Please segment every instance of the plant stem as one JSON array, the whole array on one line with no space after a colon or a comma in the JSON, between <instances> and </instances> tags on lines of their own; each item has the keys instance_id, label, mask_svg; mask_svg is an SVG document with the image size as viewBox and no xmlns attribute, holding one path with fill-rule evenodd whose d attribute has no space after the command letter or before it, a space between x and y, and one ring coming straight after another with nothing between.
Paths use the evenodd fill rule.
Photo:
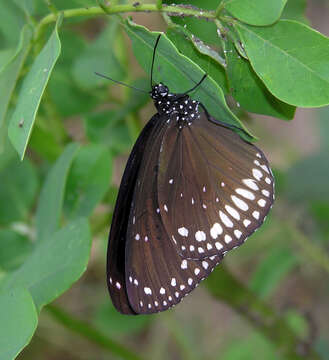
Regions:
<instances>
[{"instance_id":1,"label":"plant stem","mask_svg":"<svg viewBox=\"0 0 329 360\"><path fill-rule=\"evenodd\" d=\"M113 354L118 356L123 359L132 360L143 360L132 351L101 333L101 332L86 322L73 317L72 315L63 310L57 306L53 305L47 305L45 308L49 313L54 318L65 327L70 330L89 340L91 342L109 351Z\"/></svg>"},{"instance_id":2,"label":"plant stem","mask_svg":"<svg viewBox=\"0 0 329 360\"><path fill-rule=\"evenodd\" d=\"M63 11L64 18L68 18L84 16L94 16L107 14L114 14L132 12L161 12L168 13L173 16L195 16L201 18L215 20L215 12L206 10L196 9L178 5L176 6L163 4L160 8L158 4L141 4L137 6L130 4L119 4L117 5L112 5L106 6L104 10L102 6L88 7L72 9L68 9ZM56 21L57 17L55 13L51 13L44 17L39 23L37 27L35 35L35 39L38 39L40 35L43 31L43 28L48 24Z\"/></svg>"},{"instance_id":3,"label":"plant stem","mask_svg":"<svg viewBox=\"0 0 329 360\"><path fill-rule=\"evenodd\" d=\"M272 308L261 300L239 281L222 265L213 272L205 284L211 294L217 299L223 301L245 318L267 338L271 342L275 345L279 354L290 360L319 360L318 355L311 350L308 354L303 353L304 344L291 329L283 318L278 315Z\"/></svg>"}]
</instances>

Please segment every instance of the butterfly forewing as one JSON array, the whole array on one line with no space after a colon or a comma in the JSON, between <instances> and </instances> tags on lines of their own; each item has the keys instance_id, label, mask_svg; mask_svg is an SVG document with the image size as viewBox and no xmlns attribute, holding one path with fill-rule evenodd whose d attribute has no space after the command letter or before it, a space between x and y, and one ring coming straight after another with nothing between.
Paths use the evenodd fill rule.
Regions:
<instances>
[{"instance_id":1,"label":"butterfly forewing","mask_svg":"<svg viewBox=\"0 0 329 360\"><path fill-rule=\"evenodd\" d=\"M126 252L126 284L129 302L136 313L152 313L165 310L181 301L203 278L207 277L222 257L216 256L203 261L187 260L179 255L162 222L158 203L157 188L158 164L162 140L167 128L163 127L150 137L147 146L148 152L144 156L140 168L133 198L133 210L130 215L127 233Z\"/></svg>"},{"instance_id":2,"label":"butterfly forewing","mask_svg":"<svg viewBox=\"0 0 329 360\"><path fill-rule=\"evenodd\" d=\"M107 285L114 305L119 312L126 314L135 314L129 303L126 291L125 272L125 258L126 236L127 229L132 200L138 172L146 144L150 134L157 122L157 116L154 116L148 123L143 130L136 142L128 160L121 183L112 220L112 224L109 239L107 257Z\"/></svg>"},{"instance_id":3,"label":"butterfly forewing","mask_svg":"<svg viewBox=\"0 0 329 360\"><path fill-rule=\"evenodd\" d=\"M223 254L233 248L242 244L263 222L273 202L273 192L274 180L266 159L262 152L255 146L241 139L235 132L220 124L203 112L200 117L195 119L191 124L180 129L174 123L169 126L163 139L159 162L158 191L158 199L161 216L167 232L178 252L185 258L200 259L219 254Z\"/></svg>"}]
</instances>

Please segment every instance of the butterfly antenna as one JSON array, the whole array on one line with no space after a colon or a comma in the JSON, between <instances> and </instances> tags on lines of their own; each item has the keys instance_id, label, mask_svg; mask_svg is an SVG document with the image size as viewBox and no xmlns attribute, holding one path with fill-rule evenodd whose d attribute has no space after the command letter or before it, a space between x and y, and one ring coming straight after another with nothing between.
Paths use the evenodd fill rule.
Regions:
<instances>
[{"instance_id":1,"label":"butterfly antenna","mask_svg":"<svg viewBox=\"0 0 329 360\"><path fill-rule=\"evenodd\" d=\"M185 95L191 92L197 88L199 85L200 87L200 84L204 81L207 76L207 74L204 74L200 81L192 88L184 93L183 95Z\"/></svg>"},{"instance_id":2,"label":"butterfly antenna","mask_svg":"<svg viewBox=\"0 0 329 360\"><path fill-rule=\"evenodd\" d=\"M134 90L139 91L144 93L148 93L148 91L143 90L127 84L117 80L115 80L109 77L104 75L97 72L95 72L96 75L111 81L118 84L123 85Z\"/></svg>"},{"instance_id":3,"label":"butterfly antenna","mask_svg":"<svg viewBox=\"0 0 329 360\"><path fill-rule=\"evenodd\" d=\"M156 51L161 35L160 33L157 38L154 46L152 59L151 72L151 89L153 85L153 73L154 63Z\"/></svg>"}]
</instances>

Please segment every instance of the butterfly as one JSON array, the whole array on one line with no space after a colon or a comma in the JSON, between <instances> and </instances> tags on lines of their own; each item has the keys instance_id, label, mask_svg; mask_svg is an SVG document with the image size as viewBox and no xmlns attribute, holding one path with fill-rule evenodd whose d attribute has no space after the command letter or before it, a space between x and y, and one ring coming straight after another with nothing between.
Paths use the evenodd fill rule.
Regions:
<instances>
[{"instance_id":1,"label":"butterfly","mask_svg":"<svg viewBox=\"0 0 329 360\"><path fill-rule=\"evenodd\" d=\"M163 83L152 85L152 76L156 49L160 39L160 34L154 45L151 72L151 94L157 112L145 126L131 151L122 179L114 211L109 238L107 258L107 284L115 309L124 314L149 314L167 310L178 303L212 272L228 251L241 245L262 224L274 201L274 178L266 158L260 149L240 137L234 130L234 126L220 122L209 114L203 104L190 98L188 94L199 86L205 77L190 90L182 94L171 93Z\"/></svg>"}]
</instances>

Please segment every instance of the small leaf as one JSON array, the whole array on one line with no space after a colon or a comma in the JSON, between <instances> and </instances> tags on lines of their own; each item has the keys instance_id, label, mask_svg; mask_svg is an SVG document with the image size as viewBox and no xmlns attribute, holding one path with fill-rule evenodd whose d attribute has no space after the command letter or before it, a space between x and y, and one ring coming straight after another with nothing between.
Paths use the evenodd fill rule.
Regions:
<instances>
[{"instance_id":1,"label":"small leaf","mask_svg":"<svg viewBox=\"0 0 329 360\"><path fill-rule=\"evenodd\" d=\"M272 24L280 18L283 9L287 1L288 0L230 0L225 4L225 8L233 15L241 21L251 25L262 26L268 25Z\"/></svg>"},{"instance_id":2,"label":"small leaf","mask_svg":"<svg viewBox=\"0 0 329 360\"><path fill-rule=\"evenodd\" d=\"M24 220L35 200L36 193L38 188L38 181L36 171L31 162L27 159L21 162L17 159L17 155L15 153L15 158L10 160L4 168L0 170L1 185L0 188L0 224L8 224L14 221Z\"/></svg>"},{"instance_id":3,"label":"small leaf","mask_svg":"<svg viewBox=\"0 0 329 360\"><path fill-rule=\"evenodd\" d=\"M29 72L23 82L18 98L17 105L10 121L8 133L11 141L18 153L21 159L23 159L26 150L40 102L46 86L54 66L60 54L61 48L60 41L58 35L58 26L60 19L59 19L52 34L48 41L35 60Z\"/></svg>"},{"instance_id":4,"label":"small leaf","mask_svg":"<svg viewBox=\"0 0 329 360\"><path fill-rule=\"evenodd\" d=\"M23 287L27 288L31 294L39 312L42 307L52 301L68 289L82 274L85 270L89 259L91 243L91 236L89 226L86 219L82 218L75 221L58 231L48 236L46 240L36 246L34 251L20 268L14 272L7 275L0 285L1 289L6 290Z\"/></svg>"},{"instance_id":5,"label":"small leaf","mask_svg":"<svg viewBox=\"0 0 329 360\"><path fill-rule=\"evenodd\" d=\"M28 238L15 232L15 231L7 229L2 229L0 232L0 269L7 271L11 271L15 269L21 265L32 250L32 245Z\"/></svg>"},{"instance_id":6,"label":"small leaf","mask_svg":"<svg viewBox=\"0 0 329 360\"><path fill-rule=\"evenodd\" d=\"M74 218L82 216L89 216L97 205L103 198L109 187L112 174L112 157L107 147L96 144L81 147L74 160L67 180L66 193L64 207L69 218Z\"/></svg>"},{"instance_id":7,"label":"small leaf","mask_svg":"<svg viewBox=\"0 0 329 360\"><path fill-rule=\"evenodd\" d=\"M0 74L0 91L1 95L0 100L0 130L2 139L5 132L4 123L7 110L12 94L16 85L17 80L21 69L30 48L30 43L32 36L32 30L29 25L25 25L22 30L21 35L20 41L14 55L11 58L5 66L1 69Z\"/></svg>"},{"instance_id":8,"label":"small leaf","mask_svg":"<svg viewBox=\"0 0 329 360\"><path fill-rule=\"evenodd\" d=\"M124 71L114 52L115 44L118 37L118 29L119 23L113 17L110 23L94 41L86 46L85 50L76 59L73 65L72 72L75 81L81 88L90 90L102 84L107 84L108 80L100 77L95 74L95 71L108 76L116 80L122 79L124 75Z\"/></svg>"},{"instance_id":9,"label":"small leaf","mask_svg":"<svg viewBox=\"0 0 329 360\"><path fill-rule=\"evenodd\" d=\"M0 292L0 317L2 326L0 326L0 360L13 360L18 354L29 342L37 326L38 320L36 309L31 296L29 292L22 288L20 288L7 290L6 292Z\"/></svg>"},{"instance_id":10,"label":"small leaf","mask_svg":"<svg viewBox=\"0 0 329 360\"><path fill-rule=\"evenodd\" d=\"M79 146L73 143L68 145L59 159L58 159L49 172L43 185L40 195L36 215L37 239L40 241L44 241L56 231L59 227L59 223L62 210L65 189L68 173L74 158L76 156Z\"/></svg>"},{"instance_id":11,"label":"small leaf","mask_svg":"<svg viewBox=\"0 0 329 360\"><path fill-rule=\"evenodd\" d=\"M323 106L329 104L329 38L303 24L288 20L281 20L272 26L264 27L256 27L240 24L236 25L242 39L247 54L254 70L261 79L272 94L281 100L292 105L304 107L314 107Z\"/></svg>"},{"instance_id":12,"label":"small leaf","mask_svg":"<svg viewBox=\"0 0 329 360\"><path fill-rule=\"evenodd\" d=\"M298 264L298 260L290 250L286 248L280 247L274 249L258 266L254 272L250 281L250 289L264 299L269 297L273 292L283 278L285 276Z\"/></svg>"},{"instance_id":13,"label":"small leaf","mask_svg":"<svg viewBox=\"0 0 329 360\"><path fill-rule=\"evenodd\" d=\"M226 41L227 74L229 83L229 87L235 100L247 111L272 116L290 121L294 116L295 111L295 107L294 107L279 100L270 93L251 67L249 62L240 56L232 42Z\"/></svg>"},{"instance_id":14,"label":"small leaf","mask_svg":"<svg viewBox=\"0 0 329 360\"><path fill-rule=\"evenodd\" d=\"M188 90L201 79L204 73L199 67L185 56L180 54L172 42L163 34L157 48L156 58L155 62L154 81L158 82L162 81L168 86L170 90L176 93L182 93ZM203 104L211 115L220 120L229 124L233 124L239 128L246 129L243 125L227 106L222 90L213 79L207 77L198 88L190 96ZM157 37L160 34L156 32L150 32L144 27L135 24L128 20L125 27L128 34L132 41L133 49L137 59L145 71L149 72L151 68L151 62L154 45ZM241 136L246 137L245 133L241 132Z\"/></svg>"}]
</instances>

